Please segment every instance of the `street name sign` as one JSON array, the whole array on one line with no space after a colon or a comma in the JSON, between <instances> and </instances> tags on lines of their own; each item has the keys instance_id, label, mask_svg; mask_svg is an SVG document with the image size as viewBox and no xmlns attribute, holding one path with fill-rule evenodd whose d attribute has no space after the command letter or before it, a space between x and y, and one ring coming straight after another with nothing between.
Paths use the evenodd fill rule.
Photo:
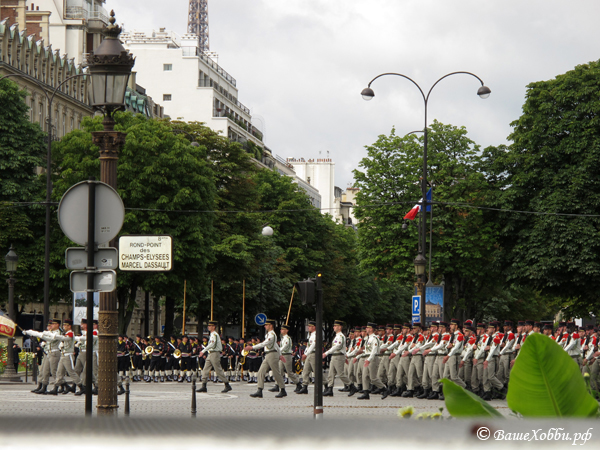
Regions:
<instances>
[{"instance_id":1,"label":"street name sign","mask_svg":"<svg viewBox=\"0 0 600 450\"><path fill-rule=\"evenodd\" d=\"M148 271L159 272L170 271L172 268L172 237L167 235L126 235L119 238L119 269L125 271Z\"/></svg>"}]
</instances>

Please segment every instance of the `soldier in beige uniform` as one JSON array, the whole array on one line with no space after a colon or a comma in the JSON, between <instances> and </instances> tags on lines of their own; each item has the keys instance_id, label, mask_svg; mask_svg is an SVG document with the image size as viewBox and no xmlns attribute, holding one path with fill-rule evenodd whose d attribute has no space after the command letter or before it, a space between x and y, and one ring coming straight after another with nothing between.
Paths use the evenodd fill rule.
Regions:
<instances>
[{"instance_id":1,"label":"soldier in beige uniform","mask_svg":"<svg viewBox=\"0 0 600 450\"><path fill-rule=\"evenodd\" d=\"M353 351L356 340L355 337L354 330L350 330L347 339L348 344L346 354L346 359L344 368L346 376L349 378L351 384L356 382L354 375L352 360L349 358L349 354ZM348 385L343 388L337 390L340 392L349 392L350 389Z\"/></svg>"},{"instance_id":2,"label":"soldier in beige uniform","mask_svg":"<svg viewBox=\"0 0 600 450\"><path fill-rule=\"evenodd\" d=\"M393 328L393 324L387 324L384 329L385 335L381 338L380 355L381 360L380 362L377 376L386 387L391 384L392 384L396 381L390 378L389 374L390 368L390 362L389 357L392 353L388 349L395 341L394 331Z\"/></svg>"},{"instance_id":3,"label":"soldier in beige uniform","mask_svg":"<svg viewBox=\"0 0 600 450\"><path fill-rule=\"evenodd\" d=\"M86 384L87 339L87 318L81 318L81 329L82 335L75 337L75 341L79 343L79 352L75 367L75 371L80 375L81 386L80 390L74 394L78 396L85 394L86 385L89 389L92 387ZM93 339L94 344L98 339L97 334L94 334ZM96 384L96 380L93 375L93 384Z\"/></svg>"},{"instance_id":4,"label":"soldier in beige uniform","mask_svg":"<svg viewBox=\"0 0 600 450\"><path fill-rule=\"evenodd\" d=\"M333 327L336 334L331 347L329 350L323 353L323 359L330 355L331 357L328 381L323 396L333 396L333 391L335 376L339 376L345 387L348 387L350 391L357 388L355 387L345 373L346 351L346 338L342 330L343 330L344 322L336 319Z\"/></svg>"},{"instance_id":5,"label":"soldier in beige uniform","mask_svg":"<svg viewBox=\"0 0 600 450\"><path fill-rule=\"evenodd\" d=\"M293 366L293 342L291 338L288 334L290 327L287 325L281 325L281 331L280 348L282 355L285 359L285 362L281 361L279 363L279 368L282 375L285 371L291 382L296 385L296 389L301 389L301 384Z\"/></svg>"},{"instance_id":6,"label":"soldier in beige uniform","mask_svg":"<svg viewBox=\"0 0 600 450\"><path fill-rule=\"evenodd\" d=\"M56 374L61 356L59 346L61 341L56 337L60 336L59 321L51 318L48 322L48 330L42 333L32 330L25 331L24 334L42 339L46 342L45 350L46 354L43 360L41 370L40 368L41 378L41 387L31 392L38 394L47 395L47 386L49 382L50 376L56 377Z\"/></svg>"},{"instance_id":7,"label":"soldier in beige uniform","mask_svg":"<svg viewBox=\"0 0 600 450\"><path fill-rule=\"evenodd\" d=\"M449 324L444 321L439 321L439 333L436 344L431 348L431 352L427 354L435 354L430 358L435 358L432 368L431 379L432 379L431 388L431 392L429 392L426 398L431 399L439 398L441 395L443 397L442 387L439 381L442 377L444 369L444 359L448 352L448 348L447 347L450 341L451 335L448 330Z\"/></svg>"},{"instance_id":8,"label":"soldier in beige uniform","mask_svg":"<svg viewBox=\"0 0 600 450\"><path fill-rule=\"evenodd\" d=\"M365 346L364 356L363 385L364 394L357 398L360 400L370 399L370 393L377 394L382 393L386 387L377 377L380 353L379 351L380 343L378 336L373 332L377 325L374 323L367 323L367 331L368 339ZM371 391L371 385L375 385L377 389Z\"/></svg>"},{"instance_id":9,"label":"soldier in beige uniform","mask_svg":"<svg viewBox=\"0 0 600 450\"><path fill-rule=\"evenodd\" d=\"M271 392L280 392L274 397L281 398L287 396L285 389L285 385L279 367L279 361L285 363L286 359L282 354L277 342L277 337L274 328L277 322L272 319L267 319L264 326L267 333L263 342L252 346L246 346L245 351L264 349L264 358L259 369L257 387L258 389L256 393L249 395L254 398L263 398L262 392L264 388L265 377L270 369L277 383L276 387L269 390Z\"/></svg>"},{"instance_id":10,"label":"soldier in beige uniform","mask_svg":"<svg viewBox=\"0 0 600 450\"><path fill-rule=\"evenodd\" d=\"M215 371L219 379L224 382L225 386L221 392L226 393L232 390L232 389L224 373L220 360L220 354L223 350L221 339L219 335L216 331L218 324L216 321L208 321L208 330L210 333L209 342L207 346L200 352L199 356L202 357L208 353L202 373L202 387L196 391L199 392L207 392L207 383L211 370Z\"/></svg>"},{"instance_id":11,"label":"soldier in beige uniform","mask_svg":"<svg viewBox=\"0 0 600 450\"><path fill-rule=\"evenodd\" d=\"M434 376L435 363L437 354L436 351L432 351L432 348L438 344L440 340L440 335L438 331L438 326L439 322L433 322L430 327L430 333L422 349L424 361L422 381L422 385L424 390L423 393L417 396L418 399L422 399L427 398L432 392L432 377ZM435 383L438 380L433 380Z\"/></svg>"},{"instance_id":12,"label":"soldier in beige uniform","mask_svg":"<svg viewBox=\"0 0 600 450\"><path fill-rule=\"evenodd\" d=\"M356 366L358 361L357 358L361 349L363 339L360 328L358 326L355 330L355 335L354 342L347 354L350 375L349 376L350 381L351 379L351 384L355 384L358 385L357 390L361 390L362 379L357 378L357 370ZM351 393L347 396L353 396L357 391L350 392L350 388L346 391Z\"/></svg>"},{"instance_id":13,"label":"soldier in beige uniform","mask_svg":"<svg viewBox=\"0 0 600 450\"><path fill-rule=\"evenodd\" d=\"M394 397L398 397L402 395L408 383L408 376L410 365L410 354L407 350L411 343L414 337L411 331L411 324L407 322L402 325L402 332L397 339L397 345L390 356L391 360L397 359L396 368L397 366L395 388L391 391L390 396Z\"/></svg>"},{"instance_id":14,"label":"soldier in beige uniform","mask_svg":"<svg viewBox=\"0 0 600 450\"><path fill-rule=\"evenodd\" d=\"M456 384L466 389L466 384L459 376L459 368L458 366L465 342L465 337L459 328L460 322L458 319L452 319L450 325L451 340L447 346L449 351L447 355L443 360L444 366L443 378L447 378Z\"/></svg>"},{"instance_id":15,"label":"soldier in beige uniform","mask_svg":"<svg viewBox=\"0 0 600 450\"><path fill-rule=\"evenodd\" d=\"M316 335L316 321L309 321L308 326L308 330L310 334L309 339L308 345L302 359L304 362L304 367L302 375L302 388L295 393L299 394L308 394L308 386L310 382L310 375L315 369L315 357Z\"/></svg>"},{"instance_id":16,"label":"soldier in beige uniform","mask_svg":"<svg viewBox=\"0 0 600 450\"><path fill-rule=\"evenodd\" d=\"M62 354L57 369L54 389L47 394L56 395L58 392L58 388L62 386L64 389L63 393L67 394L70 392L76 393L75 384L81 389L81 382L79 377L74 368L73 357L75 341L72 329L72 320L68 319L63 321L64 334L55 337L63 343ZM74 385L70 386L65 380L65 373L73 380Z\"/></svg>"}]
</instances>

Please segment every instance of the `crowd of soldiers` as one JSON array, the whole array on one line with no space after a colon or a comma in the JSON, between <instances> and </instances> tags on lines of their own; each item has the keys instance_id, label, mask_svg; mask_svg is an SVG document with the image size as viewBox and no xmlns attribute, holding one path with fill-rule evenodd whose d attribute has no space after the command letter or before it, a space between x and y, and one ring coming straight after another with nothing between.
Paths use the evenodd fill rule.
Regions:
<instances>
[{"instance_id":1,"label":"crowd of soldiers","mask_svg":"<svg viewBox=\"0 0 600 450\"><path fill-rule=\"evenodd\" d=\"M208 322L209 336L198 338L194 336L146 337L139 335L132 339L120 334L117 347L118 394L125 392L122 385L124 380L152 382L192 382L192 377L197 377L202 385L197 392L207 392L208 381L225 383L224 393L232 391L230 383L244 381L257 385L257 392L250 396L261 398L266 381L277 383L268 391L277 393L276 398L286 397L285 384L295 384L295 394L308 394L308 386L314 381L315 359L320 354L329 368L324 384L324 397L334 396L334 378L339 377L344 387L338 390L350 396L360 393L359 400L369 400L371 395L381 395L382 400L388 397L415 397L421 399L444 399L440 378L446 378L487 400L505 398L511 369L522 345L531 333L543 333L555 340L580 366L583 373L589 373L593 389L598 389L599 362L598 333L592 325L580 330L571 323L561 322L555 331L553 325L530 321L518 322L516 326L510 321L473 324L470 320L462 323L458 320L433 322L429 327L419 323L389 324L381 327L373 323L347 330L343 321L334 321L334 338L319 352L316 348L316 322L308 322L308 342L294 346L287 325L281 325L279 339L275 331L276 321L269 319L265 325L265 340L254 337L247 342L243 339L223 338L217 333L218 322ZM64 320L61 331L59 322L52 320L44 333L28 330L24 334L43 340L45 356L42 362L40 383L33 393L56 395L60 393L82 395L86 390L85 368L87 323L83 318L80 337L73 334L72 321ZM92 392L97 394L97 321L93 322L94 343ZM47 390L50 376L54 377L54 389ZM71 385L66 380L66 375L73 381Z\"/></svg>"}]
</instances>

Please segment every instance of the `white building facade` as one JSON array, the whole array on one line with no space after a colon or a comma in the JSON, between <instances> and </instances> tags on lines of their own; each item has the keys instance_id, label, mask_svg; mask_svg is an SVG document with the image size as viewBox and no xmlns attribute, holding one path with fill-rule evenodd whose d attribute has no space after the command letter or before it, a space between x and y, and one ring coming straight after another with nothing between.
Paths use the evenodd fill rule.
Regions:
<instances>
[{"instance_id":1,"label":"white building facade","mask_svg":"<svg viewBox=\"0 0 600 450\"><path fill-rule=\"evenodd\" d=\"M233 141L250 141L259 146L264 148L262 133L253 125L249 108L239 102L236 80L208 56L199 51L197 36L189 34L181 36L160 28L160 31L148 33L135 31L122 33L120 37L126 49L136 56L135 67L139 83L145 87L148 94L163 105L165 114L172 119L203 122L210 128Z\"/></svg>"},{"instance_id":2,"label":"white building facade","mask_svg":"<svg viewBox=\"0 0 600 450\"><path fill-rule=\"evenodd\" d=\"M336 217L336 206L334 201L335 185L335 164L332 159L328 158L321 159L287 158L287 162L292 166L297 176L308 184L318 190L321 197L321 205L320 209L323 214L329 214Z\"/></svg>"}]
</instances>

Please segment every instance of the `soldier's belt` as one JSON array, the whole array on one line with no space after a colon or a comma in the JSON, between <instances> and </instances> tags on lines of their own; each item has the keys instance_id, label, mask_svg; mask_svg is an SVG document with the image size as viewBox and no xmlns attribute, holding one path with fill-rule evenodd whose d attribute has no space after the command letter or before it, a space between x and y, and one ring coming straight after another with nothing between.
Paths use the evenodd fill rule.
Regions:
<instances>
[{"instance_id":1,"label":"soldier's belt","mask_svg":"<svg viewBox=\"0 0 600 450\"><path fill-rule=\"evenodd\" d=\"M263 354L266 354L264 355L276 352L276 350L270 350L272 351L267 351Z\"/></svg>"},{"instance_id":2,"label":"soldier's belt","mask_svg":"<svg viewBox=\"0 0 600 450\"><path fill-rule=\"evenodd\" d=\"M292 353L282 353L282 355L292 355Z\"/></svg>"},{"instance_id":3,"label":"soldier's belt","mask_svg":"<svg viewBox=\"0 0 600 450\"><path fill-rule=\"evenodd\" d=\"M329 356L342 356L345 354L341 353L334 353Z\"/></svg>"},{"instance_id":4,"label":"soldier's belt","mask_svg":"<svg viewBox=\"0 0 600 450\"><path fill-rule=\"evenodd\" d=\"M438 355L434 353L432 354L431 352L426 355L424 356L428 357L432 356L436 356Z\"/></svg>"},{"instance_id":5,"label":"soldier's belt","mask_svg":"<svg viewBox=\"0 0 600 450\"><path fill-rule=\"evenodd\" d=\"M73 352L65 353L63 351L62 355L65 356L73 355Z\"/></svg>"},{"instance_id":6,"label":"soldier's belt","mask_svg":"<svg viewBox=\"0 0 600 450\"><path fill-rule=\"evenodd\" d=\"M184 357L190 357L190 354L188 354L182 353L181 356Z\"/></svg>"},{"instance_id":7,"label":"soldier's belt","mask_svg":"<svg viewBox=\"0 0 600 450\"><path fill-rule=\"evenodd\" d=\"M385 355L378 353L380 354L376 354L377 357L382 357Z\"/></svg>"},{"instance_id":8,"label":"soldier's belt","mask_svg":"<svg viewBox=\"0 0 600 450\"><path fill-rule=\"evenodd\" d=\"M50 350L50 352L59 352L62 350L58 349L52 349L54 350Z\"/></svg>"}]
</instances>

